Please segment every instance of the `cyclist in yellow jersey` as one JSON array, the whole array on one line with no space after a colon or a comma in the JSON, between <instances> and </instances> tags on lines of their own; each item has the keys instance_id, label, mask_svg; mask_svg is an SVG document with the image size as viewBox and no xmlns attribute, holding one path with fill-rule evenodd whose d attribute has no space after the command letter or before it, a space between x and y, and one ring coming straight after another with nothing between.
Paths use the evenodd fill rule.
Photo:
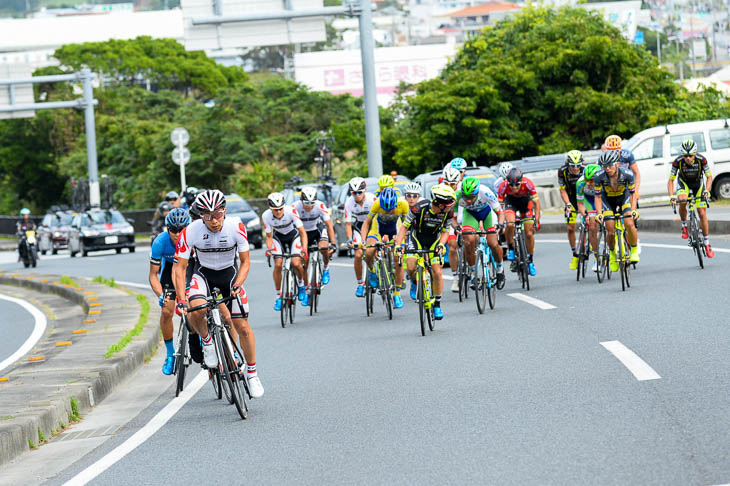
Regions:
<instances>
[{"instance_id":1,"label":"cyclist in yellow jersey","mask_svg":"<svg viewBox=\"0 0 730 486\"><path fill-rule=\"evenodd\" d=\"M399 197L392 187L384 187L374 202L362 226L362 234L367 235L366 243L370 244L381 241L386 242L394 239L398 231L400 220L408 214L410 207L404 198ZM395 277L394 305L395 309L403 308L403 302L399 292L403 281L403 267L394 261L396 278ZM368 270L368 275L371 287L377 287L377 277L374 271L373 264L376 248L367 248L365 254Z\"/></svg>"}]
</instances>

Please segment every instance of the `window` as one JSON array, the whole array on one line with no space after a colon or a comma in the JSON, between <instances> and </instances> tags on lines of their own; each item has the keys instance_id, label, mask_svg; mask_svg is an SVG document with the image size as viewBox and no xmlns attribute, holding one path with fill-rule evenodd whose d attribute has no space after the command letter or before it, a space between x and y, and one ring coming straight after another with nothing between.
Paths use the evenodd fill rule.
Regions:
<instances>
[{"instance_id":1,"label":"window","mask_svg":"<svg viewBox=\"0 0 730 486\"><path fill-rule=\"evenodd\" d=\"M89 224L113 224L124 223L125 221L124 217L117 211L108 211L95 211L87 213L93 220L93 223L89 222ZM85 214L85 220L88 218Z\"/></svg>"},{"instance_id":2,"label":"window","mask_svg":"<svg viewBox=\"0 0 730 486\"><path fill-rule=\"evenodd\" d=\"M663 146L662 148L663 136L648 139L638 144L632 151L637 161L663 157Z\"/></svg>"},{"instance_id":3,"label":"window","mask_svg":"<svg viewBox=\"0 0 730 486\"><path fill-rule=\"evenodd\" d=\"M679 155L681 147L682 142L690 138L694 140L697 146L698 152L704 152L706 148L703 132L696 132L698 133L693 133L677 135L672 135L670 139L670 155L674 156Z\"/></svg>"},{"instance_id":4,"label":"window","mask_svg":"<svg viewBox=\"0 0 730 486\"><path fill-rule=\"evenodd\" d=\"M712 149L717 150L726 149L730 148L730 128L722 128L724 129L712 130L709 133L710 137L710 141Z\"/></svg>"}]
</instances>

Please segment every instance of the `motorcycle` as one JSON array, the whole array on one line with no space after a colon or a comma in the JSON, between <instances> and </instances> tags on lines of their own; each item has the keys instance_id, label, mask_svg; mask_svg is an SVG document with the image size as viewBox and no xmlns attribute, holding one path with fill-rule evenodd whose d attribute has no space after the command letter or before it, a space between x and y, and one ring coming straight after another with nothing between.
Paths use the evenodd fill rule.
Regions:
<instances>
[{"instance_id":1,"label":"motorcycle","mask_svg":"<svg viewBox=\"0 0 730 486\"><path fill-rule=\"evenodd\" d=\"M27 268L31 266L35 268L38 260L36 235L34 230L27 230L22 235L19 244L19 256L25 268Z\"/></svg>"}]
</instances>

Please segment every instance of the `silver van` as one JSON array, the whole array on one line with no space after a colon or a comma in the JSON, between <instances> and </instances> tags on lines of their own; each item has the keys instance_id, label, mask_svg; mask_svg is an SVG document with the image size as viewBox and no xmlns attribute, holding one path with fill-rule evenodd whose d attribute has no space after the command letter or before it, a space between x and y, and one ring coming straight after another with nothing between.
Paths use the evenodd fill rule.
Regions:
<instances>
[{"instance_id":1,"label":"silver van","mask_svg":"<svg viewBox=\"0 0 730 486\"><path fill-rule=\"evenodd\" d=\"M691 137L697 145L698 151L707 158L714 178L711 190L712 195L719 199L730 199L730 126L725 119L656 126L642 131L623 143L621 147L632 151L638 164L641 176L640 192L643 199L654 199L667 197L666 188L672 162L679 154L681 143Z\"/></svg>"}]
</instances>

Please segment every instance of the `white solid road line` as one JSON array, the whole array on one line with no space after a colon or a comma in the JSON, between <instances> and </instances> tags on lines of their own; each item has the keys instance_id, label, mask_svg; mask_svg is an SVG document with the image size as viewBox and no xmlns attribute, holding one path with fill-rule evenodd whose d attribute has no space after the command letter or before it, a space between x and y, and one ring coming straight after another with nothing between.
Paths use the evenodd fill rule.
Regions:
<instances>
[{"instance_id":1,"label":"white solid road line","mask_svg":"<svg viewBox=\"0 0 730 486\"><path fill-rule=\"evenodd\" d=\"M82 486L91 481L147 440L163 426L199 391L208 380L208 374L203 369L180 395L172 400L161 410L143 427L121 444L96 462L66 482L65 486Z\"/></svg>"},{"instance_id":2,"label":"white solid road line","mask_svg":"<svg viewBox=\"0 0 730 486\"><path fill-rule=\"evenodd\" d=\"M662 378L650 366L637 355L619 341L608 341L599 343L612 354L640 381L651 380Z\"/></svg>"},{"instance_id":3,"label":"white solid road line","mask_svg":"<svg viewBox=\"0 0 730 486\"><path fill-rule=\"evenodd\" d=\"M537 307L543 310L548 310L558 308L553 305L543 301L529 296L521 293L508 293L506 295L521 301L528 303Z\"/></svg>"},{"instance_id":4,"label":"white solid road line","mask_svg":"<svg viewBox=\"0 0 730 486\"><path fill-rule=\"evenodd\" d=\"M35 321L33 331L26 341L10 356L0 363L0 371L9 366L24 355L33 348L33 347L42 336L47 326L47 319L44 313L28 302L24 300L3 295L0 295L0 299L9 301L21 306L31 314Z\"/></svg>"}]
</instances>

